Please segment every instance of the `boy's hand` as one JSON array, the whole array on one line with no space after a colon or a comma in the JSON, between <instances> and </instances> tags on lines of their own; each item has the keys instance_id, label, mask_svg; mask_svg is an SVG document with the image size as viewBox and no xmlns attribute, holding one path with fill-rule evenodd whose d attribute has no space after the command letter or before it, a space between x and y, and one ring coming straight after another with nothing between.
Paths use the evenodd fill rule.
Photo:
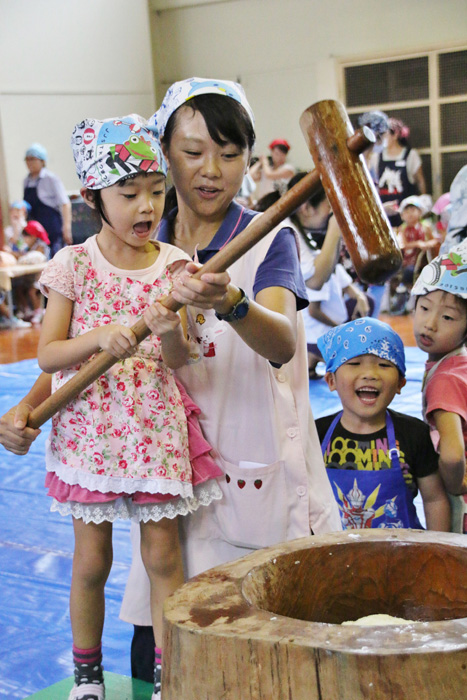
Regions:
<instances>
[{"instance_id":1,"label":"boy's hand","mask_svg":"<svg viewBox=\"0 0 467 700\"><path fill-rule=\"evenodd\" d=\"M133 355L137 347L137 341L136 337L131 329L125 326L114 324L107 324L100 328L98 334L98 343L101 349L119 359L125 359Z\"/></svg>"},{"instance_id":2,"label":"boy's hand","mask_svg":"<svg viewBox=\"0 0 467 700\"><path fill-rule=\"evenodd\" d=\"M161 337L166 334L174 332L180 325L181 321L179 314L167 308L159 302L156 302L147 308L144 314L144 321L150 329L156 336Z\"/></svg>"},{"instance_id":3,"label":"boy's hand","mask_svg":"<svg viewBox=\"0 0 467 700\"><path fill-rule=\"evenodd\" d=\"M0 418L0 443L4 448L13 453L19 455L23 455L27 453L32 443L41 432L39 429L34 429L27 427L27 420L32 409L28 404L20 403L19 405L10 409L5 415Z\"/></svg>"}]
</instances>

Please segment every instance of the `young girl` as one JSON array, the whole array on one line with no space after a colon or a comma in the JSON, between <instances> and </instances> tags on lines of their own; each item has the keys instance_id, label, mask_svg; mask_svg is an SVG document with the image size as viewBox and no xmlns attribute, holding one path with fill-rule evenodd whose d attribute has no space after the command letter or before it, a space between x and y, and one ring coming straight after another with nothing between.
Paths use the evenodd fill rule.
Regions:
<instances>
[{"instance_id":1,"label":"young girl","mask_svg":"<svg viewBox=\"0 0 467 700\"><path fill-rule=\"evenodd\" d=\"M73 517L75 544L70 601L75 681L69 700L101 700L105 695L102 664L101 641L104 618L104 588L112 563L112 522L117 518L132 518L140 523L142 556L151 584L151 609L156 642L162 642L162 601L184 581L176 516L210 503L221 495L215 478L220 474L199 431L194 440L193 412L199 411L176 382L171 370L187 362L189 355L185 316L166 309L158 301L170 292L176 272L190 258L171 245L152 241L164 207L166 166L157 140L140 116L134 115L101 121L88 118L74 128L72 146L83 199L100 214L103 228L81 245L60 249L41 276L41 286L48 299L37 355L42 370L54 374L53 390L64 384L91 355L103 349L121 360L54 418L46 453L48 494L54 498L52 509ZM137 346L131 326L143 315L154 334ZM154 700L160 697L160 648L156 648ZM190 416L190 446L186 415Z\"/></svg>"},{"instance_id":2,"label":"young girl","mask_svg":"<svg viewBox=\"0 0 467 700\"><path fill-rule=\"evenodd\" d=\"M467 353L465 347L467 336L467 241L448 252L439 256L428 265L424 267L412 291L416 298L414 318L414 333L417 344L428 356L423 384L423 414L431 429L433 441L439 453L439 469L447 490L451 497L452 516L451 531L467 533L467 519L464 514L467 510L466 448L467 442Z\"/></svg>"}]
</instances>

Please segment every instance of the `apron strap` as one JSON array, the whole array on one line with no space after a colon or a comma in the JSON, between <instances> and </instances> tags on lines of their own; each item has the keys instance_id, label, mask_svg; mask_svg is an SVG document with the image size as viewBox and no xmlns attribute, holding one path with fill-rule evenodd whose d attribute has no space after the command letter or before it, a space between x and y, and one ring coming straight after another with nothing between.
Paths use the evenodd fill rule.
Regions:
<instances>
[{"instance_id":1,"label":"apron strap","mask_svg":"<svg viewBox=\"0 0 467 700\"><path fill-rule=\"evenodd\" d=\"M388 440L388 449L391 460L391 464L393 469L400 468L400 453L397 447L396 442L394 426L392 418L388 410L386 412L386 429ZM334 418L325 435L321 444L321 448L323 457L325 453L334 431L344 412L340 411Z\"/></svg>"}]
</instances>

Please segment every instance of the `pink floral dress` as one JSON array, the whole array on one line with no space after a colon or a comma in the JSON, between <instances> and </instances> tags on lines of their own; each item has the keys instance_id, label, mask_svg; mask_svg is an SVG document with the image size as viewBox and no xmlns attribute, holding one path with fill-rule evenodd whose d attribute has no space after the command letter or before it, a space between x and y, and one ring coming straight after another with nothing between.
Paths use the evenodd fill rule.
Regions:
<instances>
[{"instance_id":1,"label":"pink floral dress","mask_svg":"<svg viewBox=\"0 0 467 700\"><path fill-rule=\"evenodd\" d=\"M210 454L210 445L204 440L196 418L199 410L162 360L159 338L151 335L139 345L135 355L117 363L66 407L54 416L46 450L47 485L54 500L52 510L82 518L87 522L112 521L119 517L146 521L185 514L222 496L216 478L222 473ZM67 247L59 251L43 272L40 279L41 288L45 294L51 289L74 301L69 333L70 339L104 324L115 323L131 326L141 317L146 307L170 292L175 275L189 257L173 246L159 242L160 252L154 264L148 268L126 271L112 266L103 256L94 235L81 245ZM78 370L78 366L53 374L52 392L66 383Z\"/></svg>"}]
</instances>

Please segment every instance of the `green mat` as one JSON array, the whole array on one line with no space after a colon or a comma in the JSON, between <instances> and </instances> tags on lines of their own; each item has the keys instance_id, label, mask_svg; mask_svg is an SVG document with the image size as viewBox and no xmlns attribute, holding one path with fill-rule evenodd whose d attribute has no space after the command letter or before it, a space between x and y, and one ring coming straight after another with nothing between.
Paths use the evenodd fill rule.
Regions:
<instances>
[{"instance_id":1,"label":"green mat","mask_svg":"<svg viewBox=\"0 0 467 700\"><path fill-rule=\"evenodd\" d=\"M106 696L112 700L150 700L153 689L153 684L108 672L104 672L106 691ZM67 700L70 691L73 685L73 677L69 677L47 688L25 698L25 700Z\"/></svg>"}]
</instances>

